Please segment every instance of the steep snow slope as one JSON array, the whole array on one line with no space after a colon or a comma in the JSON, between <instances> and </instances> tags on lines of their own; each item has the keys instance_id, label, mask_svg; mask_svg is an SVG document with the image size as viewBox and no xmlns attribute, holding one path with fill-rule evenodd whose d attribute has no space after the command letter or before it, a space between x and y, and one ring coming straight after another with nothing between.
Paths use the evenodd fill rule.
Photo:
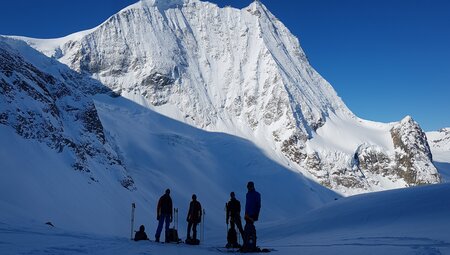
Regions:
<instances>
[{"instance_id":1,"label":"steep snow slope","mask_svg":"<svg viewBox=\"0 0 450 255\"><path fill-rule=\"evenodd\" d=\"M23 43L0 38L0 121L1 127L14 130L18 136L31 141L38 141L57 153L64 155L67 166L84 173L90 182L97 182L101 179L113 176L127 189L133 189L133 181L128 175L126 169L112 149L110 144L105 140L104 131L93 102L85 92L100 86L93 82L89 83L90 87L85 91L81 84L87 81L84 77L80 77L70 69L66 68L65 72L59 73L60 79L39 69L28 61L32 61L42 65L51 66L63 66L59 63L50 60ZM12 150L5 141L10 141L5 137L2 148L10 152L2 155L2 160L9 158L17 161L17 165L21 164L19 157L22 150ZM29 60L25 60L19 51L11 47L8 43L10 43L18 48L28 49ZM6 174L10 171L15 171L15 163L11 161L12 165L2 169Z\"/></svg>"},{"instance_id":2,"label":"steep snow slope","mask_svg":"<svg viewBox=\"0 0 450 255\"><path fill-rule=\"evenodd\" d=\"M450 194L449 184L417 188L376 193L341 199L303 215L262 227L258 226L259 231L258 240L259 245L275 249L274 254L383 254L450 254L450 238L448 234L450 223L448 216L450 212L449 203L444 203ZM184 254L189 255L220 254L215 247L223 246L225 239L225 230L220 231L222 235L213 238L208 235L204 243L196 247L188 246L183 244L177 245L130 241L124 237L112 237L101 235L86 234L49 227L42 224L31 224L27 226L0 223L0 251L5 254L78 254Z\"/></svg>"},{"instance_id":3,"label":"steep snow slope","mask_svg":"<svg viewBox=\"0 0 450 255\"><path fill-rule=\"evenodd\" d=\"M214 4L195 0L157 1L143 0L126 8L95 28L59 39L43 40L20 38L39 50L78 71L97 79L119 94L165 115L206 130L224 132L251 140L280 163L313 178L324 185L345 194L349 194L429 183L436 183L440 181L437 171L433 165L425 137L418 124L408 117L398 123L382 124L359 120L345 105L333 89L310 65L296 37L258 1L241 10L228 7L220 8Z\"/></svg>"}]
</instances>

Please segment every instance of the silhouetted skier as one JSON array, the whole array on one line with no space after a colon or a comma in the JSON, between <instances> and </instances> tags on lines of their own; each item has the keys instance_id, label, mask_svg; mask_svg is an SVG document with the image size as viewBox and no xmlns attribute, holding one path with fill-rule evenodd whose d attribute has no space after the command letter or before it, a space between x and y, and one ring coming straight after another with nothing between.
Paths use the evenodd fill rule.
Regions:
<instances>
[{"instance_id":1,"label":"silhouetted skier","mask_svg":"<svg viewBox=\"0 0 450 255\"><path fill-rule=\"evenodd\" d=\"M173 214L172 216L173 207L172 200L170 196L170 189L167 189L164 195L160 197L157 207L157 214L158 226L156 231L155 238L156 242L160 242L160 237L162 230L163 225L165 222L165 241L167 241L167 236L170 224L172 221Z\"/></svg>"},{"instance_id":2,"label":"silhouetted skier","mask_svg":"<svg viewBox=\"0 0 450 255\"><path fill-rule=\"evenodd\" d=\"M261 197L260 193L255 190L254 182L250 181L247 185L248 191L246 195L245 218L246 224L244 229L244 233L245 237L244 240L244 244L241 251L248 252L257 251L256 244L256 229L253 223L258 220L261 206Z\"/></svg>"},{"instance_id":3,"label":"silhouetted skier","mask_svg":"<svg viewBox=\"0 0 450 255\"><path fill-rule=\"evenodd\" d=\"M235 193L231 191L230 195L230 199L227 205L226 221L227 225L230 223L231 233L228 233L233 235L236 234L235 225L236 225L243 239L245 237L243 228L242 227L241 217L240 214L241 210L241 206L240 201L235 198ZM228 242L227 246L232 247L237 247L238 245L237 241L237 237L230 237L230 239L232 239L234 243L230 243L229 239Z\"/></svg>"},{"instance_id":4,"label":"silhouetted skier","mask_svg":"<svg viewBox=\"0 0 450 255\"><path fill-rule=\"evenodd\" d=\"M197 226L201 221L202 213L202 209L201 205L197 200L197 198L195 194L192 195L192 200L190 203L189 209L187 217L188 226L187 231L187 236L186 243L192 243L192 241L194 241L198 243L197 238ZM191 227L193 234L191 239L190 231L191 233Z\"/></svg>"}]
</instances>

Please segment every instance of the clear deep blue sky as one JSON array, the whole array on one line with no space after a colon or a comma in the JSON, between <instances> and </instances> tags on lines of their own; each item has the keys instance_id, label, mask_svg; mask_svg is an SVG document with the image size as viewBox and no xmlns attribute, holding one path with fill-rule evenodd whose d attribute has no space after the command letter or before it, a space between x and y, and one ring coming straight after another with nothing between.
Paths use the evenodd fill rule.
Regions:
<instances>
[{"instance_id":1,"label":"clear deep blue sky","mask_svg":"<svg viewBox=\"0 0 450 255\"><path fill-rule=\"evenodd\" d=\"M397 121L410 114L427 132L450 126L450 1L444 0L310 0L262 0L263 4L288 27L293 34L297 36L310 61L322 76L330 82L351 110L360 117L371 120L385 122ZM75 1L61 0L4 0L0 5L0 34L9 35L21 35L40 38L59 37L96 26L121 9L138 0L79 0ZM226 5L241 8L250 4L252 0L210 0L222 6Z\"/></svg>"}]
</instances>

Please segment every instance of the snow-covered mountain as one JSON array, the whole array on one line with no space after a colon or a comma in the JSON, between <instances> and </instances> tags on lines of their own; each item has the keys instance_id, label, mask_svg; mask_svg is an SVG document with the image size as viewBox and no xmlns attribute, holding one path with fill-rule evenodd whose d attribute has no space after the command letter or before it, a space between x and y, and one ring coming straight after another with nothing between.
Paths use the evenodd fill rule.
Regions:
<instances>
[{"instance_id":1,"label":"snow-covered mountain","mask_svg":"<svg viewBox=\"0 0 450 255\"><path fill-rule=\"evenodd\" d=\"M250 139L280 162L311 177L326 186L348 194L428 183L440 182L425 138L419 126L409 116L399 123L383 124L360 120L348 109L329 84L310 65L296 37L258 1L241 10L226 7L222 9L213 4L195 0L175 1L141 1L121 11L96 28L58 39L48 40L21 38L32 46L51 57L56 59L82 74L91 76L121 95L163 114L207 130L224 132Z\"/></svg>"},{"instance_id":2,"label":"snow-covered mountain","mask_svg":"<svg viewBox=\"0 0 450 255\"><path fill-rule=\"evenodd\" d=\"M382 124L359 119L348 109L328 82L321 77L310 65L296 37L258 1L241 10L228 7L220 8L214 4L197 0L155 1L144 0L125 8L94 29L77 33L63 38L47 40L20 38L36 49L76 70L101 82L115 92L162 114L206 130L224 132L251 140L277 161L339 192L349 194L439 182L439 176L431 160L431 155L425 135L417 123L408 117L397 123Z\"/></svg>"}]
</instances>

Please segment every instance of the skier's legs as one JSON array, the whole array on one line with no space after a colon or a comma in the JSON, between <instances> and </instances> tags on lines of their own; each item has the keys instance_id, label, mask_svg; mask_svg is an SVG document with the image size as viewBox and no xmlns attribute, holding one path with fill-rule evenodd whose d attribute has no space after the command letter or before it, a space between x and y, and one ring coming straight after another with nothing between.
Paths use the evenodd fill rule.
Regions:
<instances>
[{"instance_id":1,"label":"skier's legs","mask_svg":"<svg viewBox=\"0 0 450 255\"><path fill-rule=\"evenodd\" d=\"M241 219L240 217L236 217L234 220L235 223L243 239L245 238L244 233L244 231L242 225Z\"/></svg>"},{"instance_id":2,"label":"skier's legs","mask_svg":"<svg viewBox=\"0 0 450 255\"><path fill-rule=\"evenodd\" d=\"M230 221L230 228L233 229L235 228L235 223L234 218L231 218Z\"/></svg>"},{"instance_id":3,"label":"skier's legs","mask_svg":"<svg viewBox=\"0 0 450 255\"><path fill-rule=\"evenodd\" d=\"M190 221L188 222L187 235L187 239L191 239L190 234L192 226L192 222Z\"/></svg>"},{"instance_id":4,"label":"skier's legs","mask_svg":"<svg viewBox=\"0 0 450 255\"><path fill-rule=\"evenodd\" d=\"M164 215L165 227L165 232L166 242L168 238L169 229L170 225L170 215Z\"/></svg>"},{"instance_id":5,"label":"skier's legs","mask_svg":"<svg viewBox=\"0 0 450 255\"><path fill-rule=\"evenodd\" d=\"M197 238L197 227L198 223L196 222L195 221L192 225L194 226L192 226L193 234L193 239L196 240Z\"/></svg>"},{"instance_id":6,"label":"skier's legs","mask_svg":"<svg viewBox=\"0 0 450 255\"><path fill-rule=\"evenodd\" d=\"M164 217L165 216L161 215L158 222L158 225L155 236L157 242L158 241L159 241L162 230L162 229L164 222Z\"/></svg>"}]
</instances>

